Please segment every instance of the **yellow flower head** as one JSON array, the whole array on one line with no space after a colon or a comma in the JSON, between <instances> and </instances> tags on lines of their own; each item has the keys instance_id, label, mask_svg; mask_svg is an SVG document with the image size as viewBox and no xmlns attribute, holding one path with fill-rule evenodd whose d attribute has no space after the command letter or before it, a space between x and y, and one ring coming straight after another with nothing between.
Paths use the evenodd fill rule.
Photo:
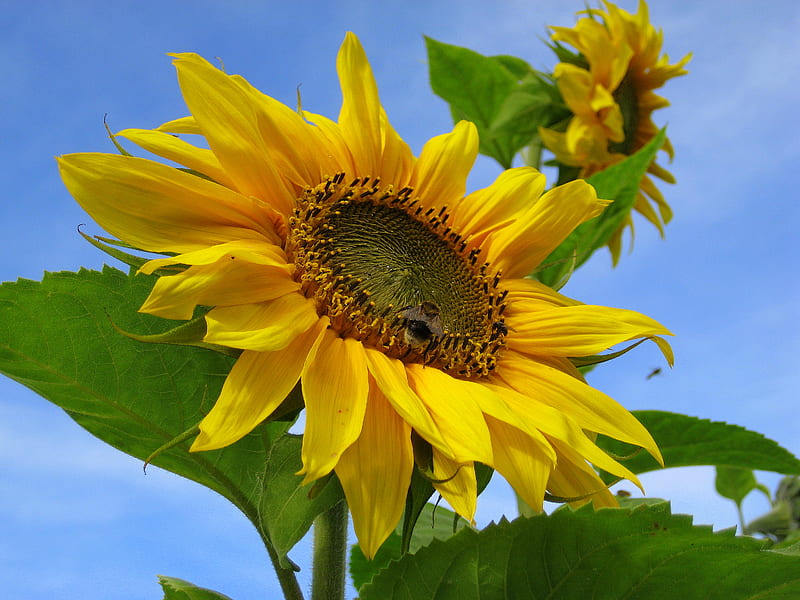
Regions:
<instances>
[{"instance_id":1,"label":"yellow flower head","mask_svg":"<svg viewBox=\"0 0 800 600\"><path fill-rule=\"evenodd\" d=\"M344 489L362 549L371 557L400 520L414 464L413 441L430 449L436 490L462 515L471 520L476 506L475 461L490 465L505 477L533 509L541 509L545 491L568 498L590 495L598 506L615 502L589 463L635 482L637 478L593 443L597 432L643 447L660 460L660 453L649 433L618 403L585 383L568 358L592 355L626 340L670 333L655 321L631 311L579 304L525 277L577 226L607 206L583 180L544 192L545 178L531 167L507 170L490 186L465 196L465 181L478 152L476 128L468 121L429 141L416 159L390 124L380 102L374 77L357 37L348 33L336 60L344 99L338 122L307 112L299 113L256 90L242 77L223 73L195 54L175 54L179 83L191 115L152 130L128 129L117 134L190 171L139 158L96 153L66 155L58 160L68 190L102 227L135 247L172 256L147 262L140 270L148 274L166 265L185 265L184 271L160 277L141 311L171 319L189 319L198 305L215 307L207 313L207 342L243 350L191 449L208 451L235 443L271 414L300 380L306 410L301 472L308 483L335 471ZM172 134L199 134L209 148L190 144ZM670 359L669 346L655 338Z\"/></svg>"},{"instance_id":2,"label":"yellow flower head","mask_svg":"<svg viewBox=\"0 0 800 600\"><path fill-rule=\"evenodd\" d=\"M648 143L659 131L652 119L652 111L669 105L668 101L654 92L670 79L688 72L683 68L692 56L687 55L677 63L670 65L668 56L661 53L663 34L650 23L647 4L640 0L638 13L633 15L604 0L607 11L590 9L587 16L579 19L574 28L552 27L554 41L567 43L580 52L579 64L564 62L557 65L554 72L563 99L573 113L565 131L541 129L543 142L561 164L580 168L580 177L587 177L631 155ZM644 175L634 208L657 227L663 236L663 226L672 218L672 211L649 176ZM625 227L633 227L630 217L609 242L614 262L619 258L622 233ZM653 161L648 170L650 174L669 183L674 183L673 175ZM667 138L662 148L672 160L673 149Z\"/></svg>"}]
</instances>

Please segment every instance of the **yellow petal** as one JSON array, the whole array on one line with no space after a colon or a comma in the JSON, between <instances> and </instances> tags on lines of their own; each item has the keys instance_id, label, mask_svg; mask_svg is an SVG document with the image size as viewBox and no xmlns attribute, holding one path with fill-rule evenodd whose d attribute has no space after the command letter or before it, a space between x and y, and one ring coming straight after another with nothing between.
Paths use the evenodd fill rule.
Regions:
<instances>
[{"instance_id":1,"label":"yellow petal","mask_svg":"<svg viewBox=\"0 0 800 600\"><path fill-rule=\"evenodd\" d=\"M297 111L266 95L249 84L244 78L235 75L230 78L241 86L250 96L258 128L263 139L268 141L268 151L282 176L292 182L298 191L322 181L323 174L329 175L342 169L335 157L325 152L319 152L322 142L319 127L309 126Z\"/></svg>"},{"instance_id":2,"label":"yellow petal","mask_svg":"<svg viewBox=\"0 0 800 600\"><path fill-rule=\"evenodd\" d=\"M478 136L477 129L473 123L460 120L451 133L434 137L426 143L414 168L410 183L415 191L415 195L419 196L427 206L439 208L449 206L463 198L466 190L466 180L475 161L478 151Z\"/></svg>"},{"instance_id":3,"label":"yellow petal","mask_svg":"<svg viewBox=\"0 0 800 600\"><path fill-rule=\"evenodd\" d=\"M497 370L497 375L512 388L560 411L575 421L581 428L606 435L647 449L654 457L660 460L661 455L655 442L644 426L626 409L607 395L583 382L554 368L508 352Z\"/></svg>"},{"instance_id":4,"label":"yellow petal","mask_svg":"<svg viewBox=\"0 0 800 600\"><path fill-rule=\"evenodd\" d=\"M549 406L541 401L537 395L519 392L512 388L498 385L494 388L502 394L508 405L520 418L528 421L527 428L538 428L546 437L552 446L554 440L559 440L571 447L588 461L600 468L626 479L641 487L639 480L630 470L619 464L589 439L583 429L562 410ZM661 461L659 452L656 457ZM655 447L654 443L647 445Z\"/></svg>"},{"instance_id":5,"label":"yellow petal","mask_svg":"<svg viewBox=\"0 0 800 600\"><path fill-rule=\"evenodd\" d=\"M354 176L356 172L355 162L350 149L339 124L323 115L316 114L304 110L302 114L307 120L318 128L319 132L319 146L318 151L333 158L338 166L338 168L328 173L329 175L333 172L338 171L343 171L350 177Z\"/></svg>"},{"instance_id":6,"label":"yellow petal","mask_svg":"<svg viewBox=\"0 0 800 600\"><path fill-rule=\"evenodd\" d=\"M351 151L357 171L356 175L378 177L393 183L398 189L406 185L411 172L413 160L410 150L390 125L381 105L376 82L365 53L357 37L353 33L348 32L337 56L337 68L343 96L343 101L339 117L339 125Z\"/></svg>"},{"instance_id":7,"label":"yellow petal","mask_svg":"<svg viewBox=\"0 0 800 600\"><path fill-rule=\"evenodd\" d=\"M474 517L477 501L477 483L473 462L460 464L444 456L434 446L433 451L434 479L433 486L450 505L457 514L474 523Z\"/></svg>"},{"instance_id":8,"label":"yellow petal","mask_svg":"<svg viewBox=\"0 0 800 600\"><path fill-rule=\"evenodd\" d=\"M210 265L223 261L242 261L257 265L276 267L289 268L288 259L285 253L278 245L264 242L260 240L238 240L164 258L150 260L141 267L139 271L146 274L151 274L158 269L168 266L184 264L185 265Z\"/></svg>"},{"instance_id":9,"label":"yellow petal","mask_svg":"<svg viewBox=\"0 0 800 600\"><path fill-rule=\"evenodd\" d=\"M283 215L289 215L293 207L294 193L283 180L276 164L272 159L259 125L259 113L250 94L234 79L215 68L195 53L173 54L184 100L212 150L240 193L246 196L253 196L271 205Z\"/></svg>"},{"instance_id":10,"label":"yellow petal","mask_svg":"<svg viewBox=\"0 0 800 600\"><path fill-rule=\"evenodd\" d=\"M197 305L214 306L224 306L257 303L300 291L299 284L291 278L291 266L286 264L286 256L279 247L261 242L245 240L218 245L211 248L148 262L139 270L146 273L170 264L180 264L195 265L178 274L160 277L140 311L170 319L190 319Z\"/></svg>"},{"instance_id":11,"label":"yellow petal","mask_svg":"<svg viewBox=\"0 0 800 600\"><path fill-rule=\"evenodd\" d=\"M479 244L489 232L512 225L515 219L537 201L545 186L545 176L532 167L521 167L503 171L489 187L475 191L454 206L452 210L453 220L462 236L469 236Z\"/></svg>"},{"instance_id":12,"label":"yellow petal","mask_svg":"<svg viewBox=\"0 0 800 600\"><path fill-rule=\"evenodd\" d=\"M200 423L200 434L192 444L191 451L212 450L230 445L248 433L278 407L298 381L306 356L325 327L325 321L321 320L319 324L296 338L284 349L274 352L259 352L245 351L239 358L227 378L217 402L209 413Z\"/></svg>"},{"instance_id":13,"label":"yellow petal","mask_svg":"<svg viewBox=\"0 0 800 600\"><path fill-rule=\"evenodd\" d=\"M157 131L174 134L187 134L202 135L202 132L193 116L188 116L168 121L157 128Z\"/></svg>"},{"instance_id":14,"label":"yellow petal","mask_svg":"<svg viewBox=\"0 0 800 600\"><path fill-rule=\"evenodd\" d=\"M450 456L452 452L426 407L410 387L406 373L405 365L401 361L389 357L379 350L365 347L368 368L380 390L391 403L397 413L430 444L439 448Z\"/></svg>"},{"instance_id":15,"label":"yellow petal","mask_svg":"<svg viewBox=\"0 0 800 600\"><path fill-rule=\"evenodd\" d=\"M410 427L395 411L380 391L373 385L370 389L361 433L357 440L344 451L335 468L336 474L346 495L348 505L353 517L353 524L361 549L370 560L381 545L395 528L403 512L413 467L413 456Z\"/></svg>"},{"instance_id":16,"label":"yellow petal","mask_svg":"<svg viewBox=\"0 0 800 600\"><path fill-rule=\"evenodd\" d=\"M197 147L171 134L157 130L135 129L125 129L115 135L124 137L151 153L175 162L194 170L229 188L234 187L232 182L211 150Z\"/></svg>"},{"instance_id":17,"label":"yellow petal","mask_svg":"<svg viewBox=\"0 0 800 600\"><path fill-rule=\"evenodd\" d=\"M601 352L617 344L638 338L661 335L672 335L670 331L654 320L638 312L601 306L577 305L516 315L507 322L513 329L513 335L509 335L507 339L510 348L532 355L577 357L588 356Z\"/></svg>"},{"instance_id":18,"label":"yellow petal","mask_svg":"<svg viewBox=\"0 0 800 600\"><path fill-rule=\"evenodd\" d=\"M618 503L609 490L607 486L592 468L588 466L583 457L567 445L555 440L553 442L559 456L559 460L548 482L548 490L554 495L566 499L574 499L570 504L578 506L591 501L595 508L608 507L617 507Z\"/></svg>"},{"instance_id":19,"label":"yellow petal","mask_svg":"<svg viewBox=\"0 0 800 600\"><path fill-rule=\"evenodd\" d=\"M587 220L600 214L609 202L597 198L594 188L583 180L576 180L549 190L523 215L511 226L491 234L488 239L488 258L492 266L501 270L506 277L513 278L523 277L531 272L545 258L579 225Z\"/></svg>"},{"instance_id":20,"label":"yellow petal","mask_svg":"<svg viewBox=\"0 0 800 600\"><path fill-rule=\"evenodd\" d=\"M508 308L504 314L507 318L511 317L516 320L524 320L532 312L559 307L581 305L582 303L559 293L547 286L533 279L505 279L501 281L501 287L509 292L507 298Z\"/></svg>"},{"instance_id":21,"label":"yellow petal","mask_svg":"<svg viewBox=\"0 0 800 600\"><path fill-rule=\"evenodd\" d=\"M319 320L313 300L307 299L299 293L290 293L275 299L255 304L216 307L206 315L207 331L204 341L229 347L260 351L272 351L281 349L297 336L311 327Z\"/></svg>"},{"instance_id":22,"label":"yellow petal","mask_svg":"<svg viewBox=\"0 0 800 600\"><path fill-rule=\"evenodd\" d=\"M352 338L341 338L330 328L322 338L320 344L307 360L302 375L302 387L306 405L306 423L302 449L303 469L298 473L305 474L304 483L312 481L329 473L338 462L343 452L358 438L363 425L368 393L368 373L364 349L361 343Z\"/></svg>"},{"instance_id":23,"label":"yellow petal","mask_svg":"<svg viewBox=\"0 0 800 600\"><path fill-rule=\"evenodd\" d=\"M555 453L548 444L549 453L542 452L542 445L515 427L501 421L489 417L486 422L491 432L494 458L494 467L533 510L543 511L543 500L548 480L555 464Z\"/></svg>"},{"instance_id":24,"label":"yellow petal","mask_svg":"<svg viewBox=\"0 0 800 600\"><path fill-rule=\"evenodd\" d=\"M70 193L101 227L118 238L140 249L155 252L186 252L234 240L245 239L270 241L276 238L272 225L253 201L213 182L146 159L101 153L63 155L58 160L61 175Z\"/></svg>"},{"instance_id":25,"label":"yellow petal","mask_svg":"<svg viewBox=\"0 0 800 600\"><path fill-rule=\"evenodd\" d=\"M417 364L410 364L406 367L411 386L425 405L454 454L455 462L462 463L478 461L491 466L492 462L491 440L482 412L474 397L467 395L461 398L460 393L464 391L460 383L464 383L437 369Z\"/></svg>"}]
</instances>

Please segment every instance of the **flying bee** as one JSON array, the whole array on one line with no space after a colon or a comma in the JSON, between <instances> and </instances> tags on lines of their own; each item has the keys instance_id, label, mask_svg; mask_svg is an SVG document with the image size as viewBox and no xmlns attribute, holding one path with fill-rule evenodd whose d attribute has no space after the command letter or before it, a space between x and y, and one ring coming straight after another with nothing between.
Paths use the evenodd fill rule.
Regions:
<instances>
[{"instance_id":1,"label":"flying bee","mask_svg":"<svg viewBox=\"0 0 800 600\"><path fill-rule=\"evenodd\" d=\"M433 337L443 337L444 333L439 312L439 308L435 303L428 301L424 301L420 304L415 306L408 306L402 309L399 314L404 318L404 337L405 341L409 346L416 347L420 346L426 343Z\"/></svg>"}]
</instances>

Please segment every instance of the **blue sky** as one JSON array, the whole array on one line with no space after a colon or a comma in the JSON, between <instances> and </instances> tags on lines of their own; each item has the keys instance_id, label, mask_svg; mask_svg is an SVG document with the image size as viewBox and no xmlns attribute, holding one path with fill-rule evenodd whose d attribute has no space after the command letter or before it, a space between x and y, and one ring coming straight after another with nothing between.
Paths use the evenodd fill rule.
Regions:
<instances>
[{"instance_id":1,"label":"blue sky","mask_svg":"<svg viewBox=\"0 0 800 600\"><path fill-rule=\"evenodd\" d=\"M654 348L640 349L595 374L591 382L630 408L669 410L748 426L800 455L800 417L797 410L800 289L797 276L798 197L794 178L800 159L797 75L800 71L800 8L794 1L651 1L651 19L665 31L665 49L674 61L691 50L690 75L668 82L665 92L673 106L655 114L657 123L666 124L677 155L671 167L679 185L661 187L676 213L663 241L650 226L639 222L635 250L613 271L602 254L584 266L563 291L585 302L636 309L661 321L675 332L676 368L648 381L646 375L661 362ZM571 25L583 1L299 2L25 2L4 1L0 27L0 103L4 109L0 136L5 198L0 204L0 280L40 279L43 272L101 267L105 258L76 235L75 226L88 220L60 183L53 156L76 151L112 151L101 124L106 112L112 128L150 127L186 114L167 52L190 51L222 59L228 72L241 74L270 95L294 106L296 85L301 84L304 108L335 117L340 101L334 58L346 30L358 33L373 66L390 120L416 153L427 139L452 127L447 107L429 90L422 34L489 54L515 54L546 71L555 61L540 40L548 24ZM277 596L277 586L256 533L233 507L210 491L154 468L143 477L140 463L97 441L53 406L16 383L3 378L0 384L0 588L5 596L20 598L161 598L156 573L183 578L243 600ZM726 528L737 523L733 506L715 497L711 468L670 470L642 478L650 495L672 499L674 511L693 513L696 521ZM479 500L479 524L514 512L510 492L500 480ZM470 179L470 190L485 186L497 176L498 166L480 159ZM745 512L753 517L766 506L756 496L745 503ZM307 543L292 553L307 568ZM776 476L764 474L761 479L774 488ZM635 11L634 1L619 5Z\"/></svg>"}]
</instances>

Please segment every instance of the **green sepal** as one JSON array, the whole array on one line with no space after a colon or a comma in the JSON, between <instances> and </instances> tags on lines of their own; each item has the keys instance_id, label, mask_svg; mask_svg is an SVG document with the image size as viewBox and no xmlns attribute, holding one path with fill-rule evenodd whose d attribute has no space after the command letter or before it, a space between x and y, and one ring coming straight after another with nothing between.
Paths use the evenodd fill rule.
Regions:
<instances>
[{"instance_id":1,"label":"green sepal","mask_svg":"<svg viewBox=\"0 0 800 600\"><path fill-rule=\"evenodd\" d=\"M584 357L578 357L568 358L573 365L579 368L594 366L618 358L636 347L642 343L650 339L653 336L648 336L618 351L612 353L600 354Z\"/></svg>"},{"instance_id":2,"label":"green sepal","mask_svg":"<svg viewBox=\"0 0 800 600\"><path fill-rule=\"evenodd\" d=\"M110 128L107 121L107 114L105 114L103 120L104 127L109 138L112 143L120 154L129 157L134 156L129 152L120 144L116 138L117 136L111 132Z\"/></svg>"},{"instance_id":3,"label":"green sepal","mask_svg":"<svg viewBox=\"0 0 800 600\"><path fill-rule=\"evenodd\" d=\"M415 526L420 516L423 509L435 491L430 479L426 477L415 468L412 471L412 477L409 486L406 499L406 505L401 530L401 543L400 548L401 554L406 554L409 550Z\"/></svg>"},{"instance_id":4,"label":"green sepal","mask_svg":"<svg viewBox=\"0 0 800 600\"><path fill-rule=\"evenodd\" d=\"M176 436L151 453L144 461L143 470L146 471L146 467L162 453L173 448L178 445L198 435L200 431L199 422L177 436Z\"/></svg>"},{"instance_id":5,"label":"green sepal","mask_svg":"<svg viewBox=\"0 0 800 600\"><path fill-rule=\"evenodd\" d=\"M238 349L210 343L203 341L208 329L204 314L172 329L160 333L145 335L125 331L112 322L112 326L123 335L129 338L140 342L178 345L185 346L193 346L210 350L235 358L239 356L242 351Z\"/></svg>"},{"instance_id":6,"label":"green sepal","mask_svg":"<svg viewBox=\"0 0 800 600\"><path fill-rule=\"evenodd\" d=\"M142 265L146 263L149 259L134 255L120 250L108 243L109 241L115 245L119 246L130 247L121 242L116 240L112 240L98 236L91 236L83 232L79 225L78 233L88 242L108 255L131 267L136 270L140 269Z\"/></svg>"},{"instance_id":7,"label":"green sepal","mask_svg":"<svg viewBox=\"0 0 800 600\"><path fill-rule=\"evenodd\" d=\"M588 70L590 66L586 58L581 54L571 50L566 47L559 42L551 40L550 43L545 43L556 55L560 62L571 64L583 69Z\"/></svg>"}]
</instances>

